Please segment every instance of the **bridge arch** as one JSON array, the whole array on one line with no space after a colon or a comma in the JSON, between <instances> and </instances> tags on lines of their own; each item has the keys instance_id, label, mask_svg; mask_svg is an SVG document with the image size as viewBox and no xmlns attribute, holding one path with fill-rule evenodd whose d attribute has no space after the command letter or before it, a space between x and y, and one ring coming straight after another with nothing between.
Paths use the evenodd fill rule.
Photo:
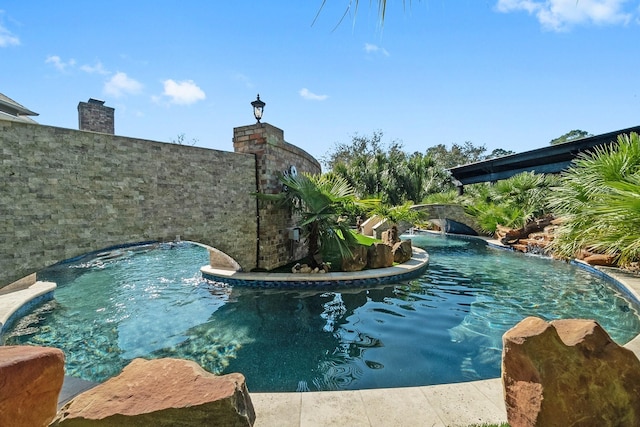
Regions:
<instances>
[{"instance_id":1,"label":"bridge arch","mask_svg":"<svg viewBox=\"0 0 640 427\"><path fill-rule=\"evenodd\" d=\"M483 233L481 228L475 218L465 212L463 206L452 204L422 204L413 206L411 208L425 213L428 221L434 223L442 230L449 233L456 234L478 235ZM381 218L374 215L366 220L362 225L362 233L379 239L382 235L382 232L387 230L390 226L389 222ZM406 223L397 224L399 233L403 233L412 227L414 224Z\"/></svg>"},{"instance_id":2,"label":"bridge arch","mask_svg":"<svg viewBox=\"0 0 640 427\"><path fill-rule=\"evenodd\" d=\"M483 234L482 230L475 218L465 212L463 206L454 204L422 204L411 207L414 209L426 213L427 219L438 226L443 231L454 234L469 234L474 235Z\"/></svg>"}]
</instances>

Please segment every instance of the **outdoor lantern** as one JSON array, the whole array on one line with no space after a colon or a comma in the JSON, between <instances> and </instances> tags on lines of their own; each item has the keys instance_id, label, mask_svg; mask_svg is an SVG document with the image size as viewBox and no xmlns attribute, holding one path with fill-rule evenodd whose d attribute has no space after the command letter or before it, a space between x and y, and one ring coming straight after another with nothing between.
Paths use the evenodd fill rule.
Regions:
<instances>
[{"instance_id":1,"label":"outdoor lantern","mask_svg":"<svg viewBox=\"0 0 640 427\"><path fill-rule=\"evenodd\" d=\"M262 117L265 104L266 103L262 101L261 102L260 97L258 93L256 101L251 102L251 104L253 108L254 117L256 118L258 124L259 123Z\"/></svg>"}]
</instances>

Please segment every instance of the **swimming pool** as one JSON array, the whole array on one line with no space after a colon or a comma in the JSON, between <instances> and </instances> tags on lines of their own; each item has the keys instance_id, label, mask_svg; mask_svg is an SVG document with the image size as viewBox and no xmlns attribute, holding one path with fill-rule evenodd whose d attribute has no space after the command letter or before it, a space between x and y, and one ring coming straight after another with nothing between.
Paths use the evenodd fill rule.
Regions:
<instances>
[{"instance_id":1,"label":"swimming pool","mask_svg":"<svg viewBox=\"0 0 640 427\"><path fill-rule=\"evenodd\" d=\"M256 392L357 389L438 384L496 377L500 375L501 335L529 314L550 319L576 317L597 319L618 343L625 343L640 332L638 308L607 282L581 269L565 263L488 248L483 241L430 235L412 237L414 244L430 252L430 264L425 276L405 283L361 289L331 290L273 290L233 287L203 281L198 269L209 262L206 249L187 243L124 249L55 266L39 276L58 283L55 298L23 318L2 337L6 345L30 344L60 347L65 351L67 375L100 382L118 373L135 357L176 357L192 359L214 373L243 372L250 390Z\"/></svg>"}]
</instances>

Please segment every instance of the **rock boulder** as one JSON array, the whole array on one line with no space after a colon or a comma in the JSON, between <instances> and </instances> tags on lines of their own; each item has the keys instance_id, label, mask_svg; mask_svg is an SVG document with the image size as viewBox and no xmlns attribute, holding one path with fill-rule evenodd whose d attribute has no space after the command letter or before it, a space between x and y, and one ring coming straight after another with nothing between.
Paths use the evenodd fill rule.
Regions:
<instances>
[{"instance_id":1,"label":"rock boulder","mask_svg":"<svg viewBox=\"0 0 640 427\"><path fill-rule=\"evenodd\" d=\"M508 420L511 426L640 426L640 362L633 352L618 345L609 336L595 321L573 319L548 322L529 316L503 335L503 345L502 376Z\"/></svg>"},{"instance_id":2,"label":"rock boulder","mask_svg":"<svg viewBox=\"0 0 640 427\"><path fill-rule=\"evenodd\" d=\"M357 245L353 248L351 248L352 253L352 257L343 258L341 267L342 271L348 272L361 271L366 267L367 263L367 247L362 245Z\"/></svg>"},{"instance_id":3,"label":"rock boulder","mask_svg":"<svg viewBox=\"0 0 640 427\"><path fill-rule=\"evenodd\" d=\"M611 255L603 254L593 254L584 258L584 261L591 265L606 266L610 266L615 265L616 257Z\"/></svg>"},{"instance_id":4,"label":"rock boulder","mask_svg":"<svg viewBox=\"0 0 640 427\"><path fill-rule=\"evenodd\" d=\"M64 381L64 354L61 350L54 348L30 346L0 346L0 426L26 427L41 426L47 426L54 418L56 414L58 397Z\"/></svg>"},{"instance_id":5,"label":"rock boulder","mask_svg":"<svg viewBox=\"0 0 640 427\"><path fill-rule=\"evenodd\" d=\"M390 246L392 246L399 242L400 242L399 231L398 233L398 228L396 225L392 225L388 230L382 232L381 238L382 242Z\"/></svg>"},{"instance_id":6,"label":"rock boulder","mask_svg":"<svg viewBox=\"0 0 640 427\"><path fill-rule=\"evenodd\" d=\"M394 263L403 263L411 259L412 255L412 244L411 240L406 240L395 243L392 248L392 252L394 257Z\"/></svg>"},{"instance_id":7,"label":"rock boulder","mask_svg":"<svg viewBox=\"0 0 640 427\"><path fill-rule=\"evenodd\" d=\"M135 359L117 376L77 396L63 407L52 425L59 426L93 425L106 426L195 426L212 425L237 426L252 426L255 420L255 413L242 374L236 373L221 376L217 376L207 372L194 362L185 360L168 358L153 360Z\"/></svg>"},{"instance_id":8,"label":"rock boulder","mask_svg":"<svg viewBox=\"0 0 640 427\"><path fill-rule=\"evenodd\" d=\"M383 268L392 266L394 261L394 256L392 251L392 247L386 244L377 242L369 246L368 250L367 259L367 263L368 267L373 269L378 268Z\"/></svg>"}]
</instances>

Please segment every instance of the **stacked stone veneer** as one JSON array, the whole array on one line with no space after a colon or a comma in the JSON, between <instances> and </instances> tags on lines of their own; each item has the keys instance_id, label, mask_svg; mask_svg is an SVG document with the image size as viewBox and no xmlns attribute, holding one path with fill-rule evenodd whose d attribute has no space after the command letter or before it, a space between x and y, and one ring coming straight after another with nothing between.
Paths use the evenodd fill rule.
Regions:
<instances>
[{"instance_id":1,"label":"stacked stone veneer","mask_svg":"<svg viewBox=\"0 0 640 427\"><path fill-rule=\"evenodd\" d=\"M316 174L321 172L321 167L317 160L303 150L286 142L282 130L266 123L259 123L254 125L234 128L234 150L239 153L253 153L256 158L256 174L259 192L267 194L275 194L282 191L282 185L279 179L280 175L294 166L298 173L306 173ZM259 228L259 233L257 246L258 268L268 270L282 265L292 260L301 258L305 253L305 242L295 242L289 238L289 230L296 225L295 220L289 210L278 206L273 202L261 200L257 200Z\"/></svg>"},{"instance_id":2,"label":"stacked stone veneer","mask_svg":"<svg viewBox=\"0 0 640 427\"><path fill-rule=\"evenodd\" d=\"M80 130L114 134L115 130L114 117L114 108L105 106L103 101L91 98L86 102L80 102L78 105L78 110L79 128Z\"/></svg>"},{"instance_id":3,"label":"stacked stone veneer","mask_svg":"<svg viewBox=\"0 0 640 427\"><path fill-rule=\"evenodd\" d=\"M228 152L24 123L0 120L0 173L2 180L0 195L0 288L56 262L111 246L151 240L162 241L174 240L178 235L184 240L197 241L214 247L233 257L246 270L256 268L256 200L252 193L256 191L255 159L253 155Z\"/></svg>"}]
</instances>

